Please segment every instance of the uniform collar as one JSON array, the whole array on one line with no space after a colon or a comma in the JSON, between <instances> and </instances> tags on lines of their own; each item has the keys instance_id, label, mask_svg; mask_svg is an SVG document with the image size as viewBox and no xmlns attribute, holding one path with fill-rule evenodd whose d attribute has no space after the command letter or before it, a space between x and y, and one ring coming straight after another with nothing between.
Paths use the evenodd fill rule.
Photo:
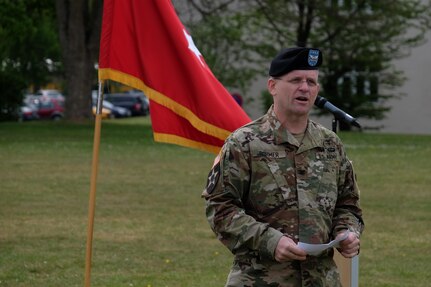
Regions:
<instances>
[{"instance_id":1,"label":"uniform collar","mask_svg":"<svg viewBox=\"0 0 431 287\"><path fill-rule=\"evenodd\" d=\"M268 119L269 124L273 134L275 144L279 145L286 143L297 147L299 152L311 149L317 147L323 147L323 136L321 130L318 128L316 123L311 120L308 120L307 127L301 146L294 136L287 130L283 127L281 123L276 116L274 110L273 106L271 106L266 115Z\"/></svg>"}]
</instances>

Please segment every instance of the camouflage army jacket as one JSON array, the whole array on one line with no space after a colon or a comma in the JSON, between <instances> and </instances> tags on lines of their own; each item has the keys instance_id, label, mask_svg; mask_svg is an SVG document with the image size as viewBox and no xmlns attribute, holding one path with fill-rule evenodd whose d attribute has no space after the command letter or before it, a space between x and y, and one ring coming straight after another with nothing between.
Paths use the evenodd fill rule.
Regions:
<instances>
[{"instance_id":1,"label":"camouflage army jacket","mask_svg":"<svg viewBox=\"0 0 431 287\"><path fill-rule=\"evenodd\" d=\"M301 144L281 126L271 107L267 114L237 130L228 137L209 175L208 182L203 194L206 201L206 214L211 227L218 237L235 255L235 261L228 278L227 286L340 286L338 272L332 259L333 251L329 250L318 256L307 256L307 260L280 263L274 260L274 251L281 236L285 235L297 242L314 243L328 243L341 230L349 229L359 236L363 229L362 212L359 205L359 193L352 165L345 153L342 143L335 133L310 120L303 140Z\"/></svg>"}]
</instances>

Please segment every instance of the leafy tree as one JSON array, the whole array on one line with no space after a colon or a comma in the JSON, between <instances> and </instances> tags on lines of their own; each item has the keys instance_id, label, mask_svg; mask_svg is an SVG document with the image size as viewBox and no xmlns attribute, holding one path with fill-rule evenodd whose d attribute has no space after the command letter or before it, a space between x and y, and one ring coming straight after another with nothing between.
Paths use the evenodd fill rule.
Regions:
<instances>
[{"instance_id":1,"label":"leafy tree","mask_svg":"<svg viewBox=\"0 0 431 287\"><path fill-rule=\"evenodd\" d=\"M4 72L6 71L0 71L0 87L1 91L0 102L0 121L15 120L18 116L18 109L22 101L22 90L26 87L24 80L18 75L14 73Z\"/></svg>"},{"instance_id":2,"label":"leafy tree","mask_svg":"<svg viewBox=\"0 0 431 287\"><path fill-rule=\"evenodd\" d=\"M246 61L252 61L266 71L268 62L281 48L294 45L320 47L324 53L324 62L321 72L321 94L339 107L358 117L382 119L388 110L387 100L400 95L393 94L394 89L402 85L404 80L403 73L392 65L392 60L408 55L409 49L423 43L425 31L431 27L431 4L418 0L377 1L373 0L328 0L324 1L310 0L187 0L198 14L219 7L217 16L221 19L242 19L233 30L237 31L239 40L230 43L249 56ZM215 33L218 28L206 28L210 33L203 35L192 31L196 42L203 43L210 41L216 43L222 35ZM219 51L212 45L200 45L203 55L213 54L214 63L223 62L226 56L225 51ZM205 16L196 17L191 28L212 25ZM227 81L231 86L236 80ZM235 67L239 67L245 63L240 63ZM349 126L340 126L348 130ZM218 74L226 75L221 70ZM234 78L239 74L232 74Z\"/></svg>"},{"instance_id":3,"label":"leafy tree","mask_svg":"<svg viewBox=\"0 0 431 287\"><path fill-rule=\"evenodd\" d=\"M0 91L2 99L0 104L2 119L9 119L14 116L15 112L22 101L23 93L26 88L31 87L35 90L48 82L60 69L54 64L59 62L59 56L60 54L57 35L55 27L55 12L52 5L53 0L0 0L0 40L0 84Z\"/></svg>"},{"instance_id":4,"label":"leafy tree","mask_svg":"<svg viewBox=\"0 0 431 287\"><path fill-rule=\"evenodd\" d=\"M193 38L200 50L203 54L207 63L216 77L230 90L239 90L245 94L249 82L255 77L259 70L259 66L256 62L256 58L251 49L244 49L245 44L242 40L247 19L246 19L229 6L236 1L231 0L221 1L201 1L202 3L191 1L174 0L173 2L181 19L187 28L192 32Z\"/></svg>"},{"instance_id":5,"label":"leafy tree","mask_svg":"<svg viewBox=\"0 0 431 287\"><path fill-rule=\"evenodd\" d=\"M60 0L56 0L55 4L56 8L59 32L63 61L65 72L67 97L65 110L67 118L73 121L81 121L90 118L91 114L91 93L92 87L97 78L97 73L95 69L99 48L100 31L101 27L103 0L76 0L70 1Z\"/></svg>"}]
</instances>

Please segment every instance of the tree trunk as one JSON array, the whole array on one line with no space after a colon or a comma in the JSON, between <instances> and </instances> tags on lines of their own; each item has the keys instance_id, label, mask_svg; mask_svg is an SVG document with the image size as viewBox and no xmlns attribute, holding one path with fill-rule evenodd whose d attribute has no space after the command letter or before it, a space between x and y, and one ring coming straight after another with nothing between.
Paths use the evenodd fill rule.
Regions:
<instances>
[{"instance_id":1,"label":"tree trunk","mask_svg":"<svg viewBox=\"0 0 431 287\"><path fill-rule=\"evenodd\" d=\"M59 29L60 43L62 48L63 60L65 70L66 86L66 99L65 114L68 120L78 122L91 118L91 92L92 86L97 78L97 72L94 67L97 59L102 13L102 1L72 0L56 0L56 7Z\"/></svg>"}]
</instances>

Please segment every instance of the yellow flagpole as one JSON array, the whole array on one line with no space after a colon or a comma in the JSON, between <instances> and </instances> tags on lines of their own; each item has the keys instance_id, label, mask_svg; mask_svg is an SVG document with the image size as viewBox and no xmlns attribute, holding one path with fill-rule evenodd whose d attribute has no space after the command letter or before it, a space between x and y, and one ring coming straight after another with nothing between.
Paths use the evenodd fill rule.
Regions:
<instances>
[{"instance_id":1,"label":"yellow flagpole","mask_svg":"<svg viewBox=\"0 0 431 287\"><path fill-rule=\"evenodd\" d=\"M100 135L102 118L103 96L103 83L101 80L99 83L95 120L95 127L94 134L93 151L92 168L90 186L89 206L88 215L87 238L86 252L85 275L85 287L90 287L91 264L92 254L92 245L94 224L96 191L98 168L99 157Z\"/></svg>"}]
</instances>

